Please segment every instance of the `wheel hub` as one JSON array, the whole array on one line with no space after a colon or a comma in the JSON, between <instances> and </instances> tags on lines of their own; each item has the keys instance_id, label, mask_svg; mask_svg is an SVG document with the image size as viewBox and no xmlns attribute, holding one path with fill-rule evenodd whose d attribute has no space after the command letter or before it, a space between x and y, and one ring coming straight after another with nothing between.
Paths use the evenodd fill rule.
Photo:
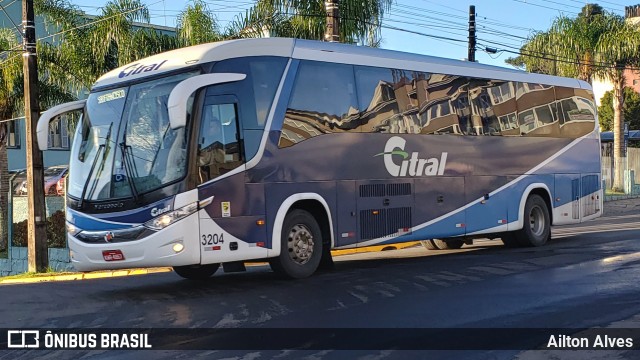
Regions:
<instances>
[{"instance_id":1,"label":"wheel hub","mask_svg":"<svg viewBox=\"0 0 640 360\"><path fill-rule=\"evenodd\" d=\"M309 228L303 224L297 224L291 228L288 238L288 245L289 257L297 263L301 265L305 264L312 258L314 242L313 236Z\"/></svg>"},{"instance_id":2,"label":"wheel hub","mask_svg":"<svg viewBox=\"0 0 640 360\"><path fill-rule=\"evenodd\" d=\"M540 236L543 234L545 227L545 218L542 209L538 206L534 206L531 210L529 218L531 232L536 236Z\"/></svg>"}]
</instances>

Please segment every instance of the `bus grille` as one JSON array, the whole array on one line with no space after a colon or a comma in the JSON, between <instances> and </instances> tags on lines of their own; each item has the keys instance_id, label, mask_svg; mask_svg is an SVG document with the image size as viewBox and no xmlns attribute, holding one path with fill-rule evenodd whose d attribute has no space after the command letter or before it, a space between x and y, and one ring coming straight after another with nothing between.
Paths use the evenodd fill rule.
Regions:
<instances>
[{"instance_id":1,"label":"bus grille","mask_svg":"<svg viewBox=\"0 0 640 360\"><path fill-rule=\"evenodd\" d=\"M378 209L360 210L360 228L361 240L365 240L402 235L410 232L412 225L411 207L402 207L398 208Z\"/></svg>"},{"instance_id":2,"label":"bus grille","mask_svg":"<svg viewBox=\"0 0 640 360\"><path fill-rule=\"evenodd\" d=\"M390 184L372 184L360 185L359 189L360 197L373 197L394 196L411 195L411 183L392 183Z\"/></svg>"}]
</instances>

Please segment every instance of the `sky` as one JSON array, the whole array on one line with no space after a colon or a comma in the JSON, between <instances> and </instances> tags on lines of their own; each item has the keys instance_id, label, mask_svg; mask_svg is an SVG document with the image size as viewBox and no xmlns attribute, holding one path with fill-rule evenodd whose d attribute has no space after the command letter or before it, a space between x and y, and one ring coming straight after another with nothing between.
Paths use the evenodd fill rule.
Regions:
<instances>
[{"instance_id":1,"label":"sky","mask_svg":"<svg viewBox=\"0 0 640 360\"><path fill-rule=\"evenodd\" d=\"M562 15L574 17L588 1L582 0L395 0L390 11L384 16L382 32L382 48L456 59L467 58L468 16L470 5L475 5L476 14L478 46L482 49L491 47L501 51L495 54L489 54L483 51L476 51L476 60L482 63L506 67L511 67L503 60L517 55L508 51L517 52L524 39L533 32L548 29L554 18ZM189 0L142 0L150 9L151 23L174 27L177 15L187 6ZM217 17L222 28L239 13L250 7L255 2L250 0L205 0L209 7ZM596 1L608 11L623 15L625 6L637 4L640 0L633 2L626 0ZM99 14L99 7L105 4L106 0L69 0L89 14Z\"/></svg>"}]
</instances>

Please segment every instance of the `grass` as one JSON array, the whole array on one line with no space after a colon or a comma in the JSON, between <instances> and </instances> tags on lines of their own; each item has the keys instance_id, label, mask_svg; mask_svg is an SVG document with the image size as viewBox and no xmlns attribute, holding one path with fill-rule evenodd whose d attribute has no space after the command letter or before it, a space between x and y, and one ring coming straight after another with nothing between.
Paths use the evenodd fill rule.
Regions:
<instances>
[{"instance_id":1,"label":"grass","mask_svg":"<svg viewBox=\"0 0 640 360\"><path fill-rule=\"evenodd\" d=\"M605 195L609 196L610 195L628 195L621 191L615 191L611 189L606 189L605 191Z\"/></svg>"},{"instance_id":2,"label":"grass","mask_svg":"<svg viewBox=\"0 0 640 360\"><path fill-rule=\"evenodd\" d=\"M0 250L0 258L8 258L8 250L6 249L2 249L4 250Z\"/></svg>"}]
</instances>

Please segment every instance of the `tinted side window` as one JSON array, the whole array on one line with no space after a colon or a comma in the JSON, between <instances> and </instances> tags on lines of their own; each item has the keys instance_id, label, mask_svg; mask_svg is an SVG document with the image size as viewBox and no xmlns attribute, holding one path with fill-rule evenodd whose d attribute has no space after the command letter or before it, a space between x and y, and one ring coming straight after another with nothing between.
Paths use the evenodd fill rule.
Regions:
<instances>
[{"instance_id":1,"label":"tinted side window","mask_svg":"<svg viewBox=\"0 0 640 360\"><path fill-rule=\"evenodd\" d=\"M592 100L593 95L590 91L579 89L557 87L556 93L557 103L557 109L560 125L560 136L574 138L585 135L594 130L595 124L595 106Z\"/></svg>"},{"instance_id":2,"label":"tinted side window","mask_svg":"<svg viewBox=\"0 0 640 360\"><path fill-rule=\"evenodd\" d=\"M489 96L493 112L498 121L497 125L499 128L500 135L507 136L520 135L517 117L516 94L517 83L508 81L493 81L491 85L487 89L487 95Z\"/></svg>"},{"instance_id":3,"label":"tinted side window","mask_svg":"<svg viewBox=\"0 0 640 360\"><path fill-rule=\"evenodd\" d=\"M223 103L212 99L212 101L207 101L203 107L201 124L198 142L198 151L199 183L203 183L220 175L224 174L241 165L241 154L238 142L237 119L237 109L235 103Z\"/></svg>"},{"instance_id":4,"label":"tinted side window","mask_svg":"<svg viewBox=\"0 0 640 360\"><path fill-rule=\"evenodd\" d=\"M403 133L419 133L422 126L419 112L420 106L426 102L425 84L428 77L426 73L393 69L358 66L356 70L356 79L360 109L361 109L361 132Z\"/></svg>"},{"instance_id":5,"label":"tinted side window","mask_svg":"<svg viewBox=\"0 0 640 360\"><path fill-rule=\"evenodd\" d=\"M216 85L206 95L235 94L238 98L242 116L241 123L243 129L264 129L267 117L277 89L283 74L288 59L279 57L249 57L224 60L214 64L213 72L222 73L239 73L246 74L247 78L240 82Z\"/></svg>"},{"instance_id":6,"label":"tinted side window","mask_svg":"<svg viewBox=\"0 0 640 360\"><path fill-rule=\"evenodd\" d=\"M302 61L299 67L284 121L279 142L279 147L287 147L312 137L327 133L348 131L357 129L359 120L353 70L352 65L335 64L309 61Z\"/></svg>"},{"instance_id":7,"label":"tinted side window","mask_svg":"<svg viewBox=\"0 0 640 360\"><path fill-rule=\"evenodd\" d=\"M471 79L469 85L469 92L471 111L471 122L473 127L469 133L473 135L500 135L500 124L494 108L494 102L497 100L503 102L508 101L509 93L508 83L501 84L497 86L496 82L491 80L479 79ZM500 90L500 97L492 97L490 89L495 91L496 87Z\"/></svg>"},{"instance_id":8,"label":"tinted side window","mask_svg":"<svg viewBox=\"0 0 640 360\"><path fill-rule=\"evenodd\" d=\"M358 101L361 111L361 132L391 132L390 123L397 118L401 116L394 90L394 82L391 69L379 68L356 66L355 71L356 81L358 93Z\"/></svg>"},{"instance_id":9,"label":"tinted side window","mask_svg":"<svg viewBox=\"0 0 640 360\"><path fill-rule=\"evenodd\" d=\"M431 74L426 78L418 82L418 89L419 99L425 99L421 102L419 112L422 126L420 132L423 134L440 134L444 133L461 134L467 134L471 132L472 128L470 118L470 112L468 90L468 81L466 77L440 74ZM424 87L424 95L421 94Z\"/></svg>"},{"instance_id":10,"label":"tinted side window","mask_svg":"<svg viewBox=\"0 0 640 360\"><path fill-rule=\"evenodd\" d=\"M525 136L559 136L560 131L558 123L558 114L555 95L555 89L553 86L530 83L518 83L516 92L518 116L518 122L520 135Z\"/></svg>"}]
</instances>

